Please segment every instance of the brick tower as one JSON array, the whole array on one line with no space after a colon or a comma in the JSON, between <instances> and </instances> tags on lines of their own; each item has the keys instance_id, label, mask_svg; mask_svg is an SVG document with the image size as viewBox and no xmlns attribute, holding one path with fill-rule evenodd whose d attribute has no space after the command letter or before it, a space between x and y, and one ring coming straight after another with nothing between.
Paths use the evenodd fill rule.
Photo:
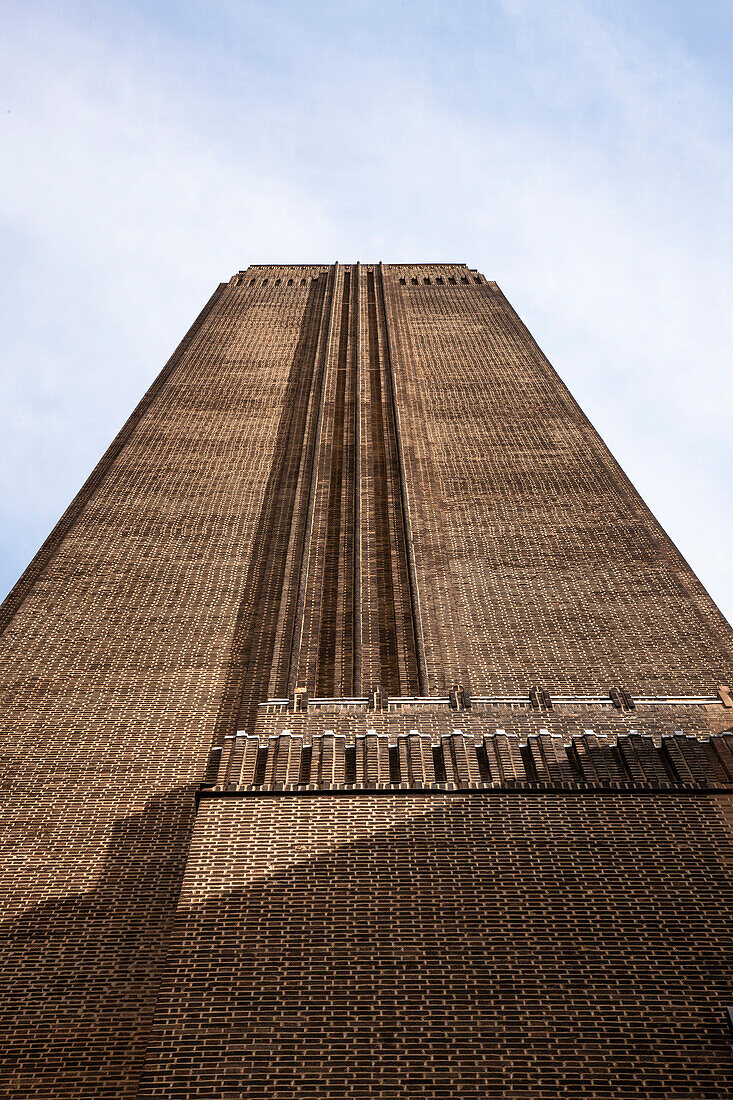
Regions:
<instances>
[{"instance_id":1,"label":"brick tower","mask_svg":"<svg viewBox=\"0 0 733 1100\"><path fill-rule=\"evenodd\" d=\"M4 762L1 1095L5 1097L398 1098L721 1098L733 1085L730 1042L733 810L733 632L641 500L494 282L462 265L253 266L221 285L1 608Z\"/></svg>"}]
</instances>

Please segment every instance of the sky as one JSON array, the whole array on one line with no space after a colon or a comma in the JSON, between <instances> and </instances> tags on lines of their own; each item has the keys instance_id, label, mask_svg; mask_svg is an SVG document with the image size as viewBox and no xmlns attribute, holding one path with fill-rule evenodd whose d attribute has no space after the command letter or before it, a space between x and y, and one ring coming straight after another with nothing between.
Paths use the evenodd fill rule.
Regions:
<instances>
[{"instance_id":1,"label":"sky","mask_svg":"<svg viewBox=\"0 0 733 1100\"><path fill-rule=\"evenodd\" d=\"M8 591L219 282L253 262L465 262L497 281L626 471L729 620L733 620L733 574L728 561L733 532L733 223L732 4L727 0L459 0L341 0L82 3L4 0L0 13L0 282L0 362L4 411L0 450L0 597Z\"/></svg>"}]
</instances>

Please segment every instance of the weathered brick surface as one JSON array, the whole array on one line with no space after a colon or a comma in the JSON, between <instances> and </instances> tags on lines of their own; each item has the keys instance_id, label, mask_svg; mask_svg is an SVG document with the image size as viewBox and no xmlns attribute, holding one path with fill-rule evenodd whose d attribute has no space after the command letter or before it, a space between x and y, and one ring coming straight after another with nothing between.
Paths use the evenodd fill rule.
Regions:
<instances>
[{"instance_id":1,"label":"weathered brick surface","mask_svg":"<svg viewBox=\"0 0 733 1100\"><path fill-rule=\"evenodd\" d=\"M733 925L733 894L724 869L733 854L733 836L712 796L496 795L255 798L202 803L179 904L141 1097L383 1097L632 1098L716 1098L728 1095L733 1085L733 1062L722 1009L730 994L730 930Z\"/></svg>"}]
</instances>

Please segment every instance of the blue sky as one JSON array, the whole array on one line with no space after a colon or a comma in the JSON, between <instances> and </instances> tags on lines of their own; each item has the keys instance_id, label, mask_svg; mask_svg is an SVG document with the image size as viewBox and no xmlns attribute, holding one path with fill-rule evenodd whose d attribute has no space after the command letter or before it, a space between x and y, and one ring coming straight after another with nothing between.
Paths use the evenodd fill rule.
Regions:
<instances>
[{"instance_id":1,"label":"blue sky","mask_svg":"<svg viewBox=\"0 0 733 1100\"><path fill-rule=\"evenodd\" d=\"M5 432L0 440L0 589L7 592L218 282L252 262L465 261L498 281L604 438L729 619L733 619L733 573L727 561L733 528L733 369L732 89L733 3L714 2L551 0L337 2L55 3L6 1L2 8L0 189L2 366Z\"/></svg>"}]
</instances>

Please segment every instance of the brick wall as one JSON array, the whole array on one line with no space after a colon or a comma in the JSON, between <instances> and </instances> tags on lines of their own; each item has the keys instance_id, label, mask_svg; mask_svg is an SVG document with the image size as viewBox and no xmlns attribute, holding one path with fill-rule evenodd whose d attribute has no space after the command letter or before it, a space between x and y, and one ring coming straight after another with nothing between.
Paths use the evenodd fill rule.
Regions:
<instances>
[{"instance_id":1,"label":"brick wall","mask_svg":"<svg viewBox=\"0 0 733 1100\"><path fill-rule=\"evenodd\" d=\"M710 690L733 670L733 635L706 592L649 512L497 286L455 264L431 268L387 267L387 317L391 333L397 400L405 453L406 485L414 541L428 689L439 693L456 681L486 694L512 693L537 680L553 691L583 692L619 682L638 694Z\"/></svg>"},{"instance_id":2,"label":"brick wall","mask_svg":"<svg viewBox=\"0 0 733 1100\"><path fill-rule=\"evenodd\" d=\"M723 1097L733 1086L733 1061L723 1012L730 999L730 930L733 925L733 891L724 869L733 854L733 835L714 796L497 794L262 797L201 802L140 1095L146 1097L404 1097L631 1098Z\"/></svg>"}]
</instances>

